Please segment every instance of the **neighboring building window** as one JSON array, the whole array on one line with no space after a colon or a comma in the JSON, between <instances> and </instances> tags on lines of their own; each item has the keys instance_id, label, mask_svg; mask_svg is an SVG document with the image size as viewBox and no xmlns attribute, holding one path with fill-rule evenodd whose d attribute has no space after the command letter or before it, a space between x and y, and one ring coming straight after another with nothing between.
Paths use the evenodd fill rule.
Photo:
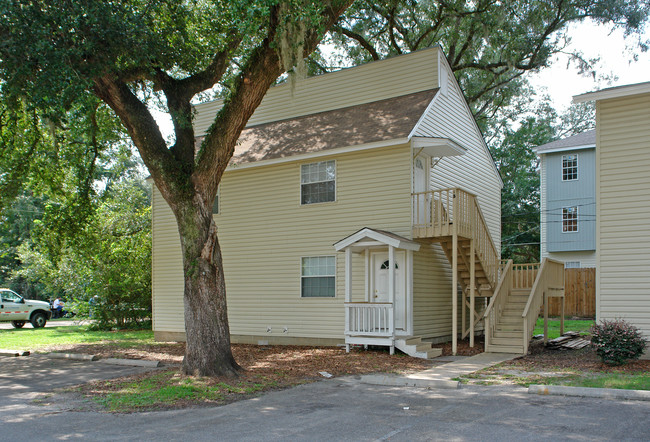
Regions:
<instances>
[{"instance_id":1,"label":"neighboring building window","mask_svg":"<svg viewBox=\"0 0 650 442\"><path fill-rule=\"evenodd\" d=\"M566 262L565 263L565 269L574 268L581 268L581 262L579 261L568 261Z\"/></svg>"},{"instance_id":2,"label":"neighboring building window","mask_svg":"<svg viewBox=\"0 0 650 442\"><path fill-rule=\"evenodd\" d=\"M563 208L562 217L562 233L574 232L578 232L578 210L576 206Z\"/></svg>"},{"instance_id":3,"label":"neighboring building window","mask_svg":"<svg viewBox=\"0 0 650 442\"><path fill-rule=\"evenodd\" d=\"M578 157L577 153L572 155L562 155L562 181L578 180Z\"/></svg>"},{"instance_id":4,"label":"neighboring building window","mask_svg":"<svg viewBox=\"0 0 650 442\"><path fill-rule=\"evenodd\" d=\"M301 204L310 204L335 201L335 186L336 164L334 160L301 165Z\"/></svg>"},{"instance_id":5,"label":"neighboring building window","mask_svg":"<svg viewBox=\"0 0 650 442\"><path fill-rule=\"evenodd\" d=\"M335 297L335 276L336 268L334 256L321 256L317 257L306 257L302 258L301 278L301 297Z\"/></svg>"}]
</instances>

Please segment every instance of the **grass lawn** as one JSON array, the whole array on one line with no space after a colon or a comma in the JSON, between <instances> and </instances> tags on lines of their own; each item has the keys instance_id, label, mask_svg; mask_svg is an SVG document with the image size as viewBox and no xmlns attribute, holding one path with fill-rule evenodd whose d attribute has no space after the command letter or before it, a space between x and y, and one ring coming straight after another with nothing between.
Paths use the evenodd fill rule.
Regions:
<instances>
[{"instance_id":1,"label":"grass lawn","mask_svg":"<svg viewBox=\"0 0 650 442\"><path fill-rule=\"evenodd\" d=\"M110 343L115 346L124 348L136 345L154 344L153 334L152 330L120 331L103 331L89 330L87 325L81 326L48 327L37 329L29 328L0 330L0 347L9 350L25 350L40 351L54 346L82 344Z\"/></svg>"},{"instance_id":2,"label":"grass lawn","mask_svg":"<svg viewBox=\"0 0 650 442\"><path fill-rule=\"evenodd\" d=\"M639 390L650 390L650 373L636 373L632 374L626 373L618 373L596 374L592 376L582 377L572 379L560 384L561 385L598 388L628 389Z\"/></svg>"},{"instance_id":3,"label":"grass lawn","mask_svg":"<svg viewBox=\"0 0 650 442\"><path fill-rule=\"evenodd\" d=\"M589 330L595 321L593 320L564 320L564 332L573 331L581 333L589 333ZM550 340L560 336L560 322L559 318L549 318L548 325L548 336ZM543 317L538 319L533 334L536 335L544 333L544 320Z\"/></svg>"}]
</instances>

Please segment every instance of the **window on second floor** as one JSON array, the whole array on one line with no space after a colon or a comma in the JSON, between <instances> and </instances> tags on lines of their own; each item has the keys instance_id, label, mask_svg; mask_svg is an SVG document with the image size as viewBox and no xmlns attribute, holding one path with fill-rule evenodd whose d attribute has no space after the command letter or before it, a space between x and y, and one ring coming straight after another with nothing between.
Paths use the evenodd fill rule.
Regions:
<instances>
[{"instance_id":1,"label":"window on second floor","mask_svg":"<svg viewBox=\"0 0 650 442\"><path fill-rule=\"evenodd\" d=\"M336 175L336 162L333 160L301 165L301 205L335 201L336 195L336 187L335 183Z\"/></svg>"},{"instance_id":2,"label":"window on second floor","mask_svg":"<svg viewBox=\"0 0 650 442\"><path fill-rule=\"evenodd\" d=\"M566 207L562 209L562 233L578 232L578 208L575 206L571 207Z\"/></svg>"},{"instance_id":3,"label":"window on second floor","mask_svg":"<svg viewBox=\"0 0 650 442\"><path fill-rule=\"evenodd\" d=\"M578 154L573 154L569 155L562 155L562 181L569 181L578 179Z\"/></svg>"}]
</instances>

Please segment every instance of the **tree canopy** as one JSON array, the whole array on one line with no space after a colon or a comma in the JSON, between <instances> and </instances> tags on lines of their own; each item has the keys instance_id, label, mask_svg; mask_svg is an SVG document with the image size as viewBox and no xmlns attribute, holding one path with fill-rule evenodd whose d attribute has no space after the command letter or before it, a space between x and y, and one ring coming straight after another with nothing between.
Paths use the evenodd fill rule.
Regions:
<instances>
[{"instance_id":1,"label":"tree canopy","mask_svg":"<svg viewBox=\"0 0 650 442\"><path fill-rule=\"evenodd\" d=\"M493 118L497 110L510 104L512 99L523 93L524 73L546 68L554 54L565 51L569 38L567 24L589 18L597 22L624 28L628 34L636 34L641 49L646 50L648 46L641 33L650 13L650 3L646 0L524 0L508 1L486 0L467 1L463 0L436 1L426 0L391 0L384 2L358 0L350 7L333 28L334 41L343 52L355 64L413 51L437 44L441 45L475 115L482 127ZM582 69L589 69L589 60L584 60L581 53L573 53L573 58Z\"/></svg>"},{"instance_id":2,"label":"tree canopy","mask_svg":"<svg viewBox=\"0 0 650 442\"><path fill-rule=\"evenodd\" d=\"M121 122L148 169L155 184L174 213L179 229L185 278L184 305L187 344L183 372L202 375L235 375L238 369L231 352L221 251L211 208L222 175L234 151L240 133L270 87L283 72L302 72L305 59L353 0L208 0L177 1L173 0L119 0L98 2L94 0L64 0L47 4L33 0L0 0L0 91L17 129L15 138L3 137L2 151L13 157L22 157L21 167L12 167L0 176L6 188L11 188L35 166L37 146L45 145L47 134L43 127L62 129L77 126L93 139L92 111L90 125L71 118L70 112L78 107L104 110L107 106ZM192 125L192 98L218 87L226 100L199 146ZM163 137L150 109L157 101L173 121L174 136L169 144ZM56 157L58 139L47 140L47 155ZM97 156L98 148L89 153Z\"/></svg>"}]
</instances>

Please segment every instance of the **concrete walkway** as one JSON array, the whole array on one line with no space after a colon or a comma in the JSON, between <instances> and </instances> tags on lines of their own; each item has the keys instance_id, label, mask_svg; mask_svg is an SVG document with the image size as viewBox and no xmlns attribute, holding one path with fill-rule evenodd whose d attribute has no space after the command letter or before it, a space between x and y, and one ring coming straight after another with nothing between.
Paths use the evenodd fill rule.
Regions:
<instances>
[{"instance_id":1,"label":"concrete walkway","mask_svg":"<svg viewBox=\"0 0 650 442\"><path fill-rule=\"evenodd\" d=\"M460 382L452 380L453 379L512 359L519 356L515 354L503 353L480 353L480 354L433 367L427 370L413 374L404 376L378 375L367 375L361 376L361 382L377 385L400 386L409 386L431 388L448 388L455 389L460 388Z\"/></svg>"}]
</instances>

